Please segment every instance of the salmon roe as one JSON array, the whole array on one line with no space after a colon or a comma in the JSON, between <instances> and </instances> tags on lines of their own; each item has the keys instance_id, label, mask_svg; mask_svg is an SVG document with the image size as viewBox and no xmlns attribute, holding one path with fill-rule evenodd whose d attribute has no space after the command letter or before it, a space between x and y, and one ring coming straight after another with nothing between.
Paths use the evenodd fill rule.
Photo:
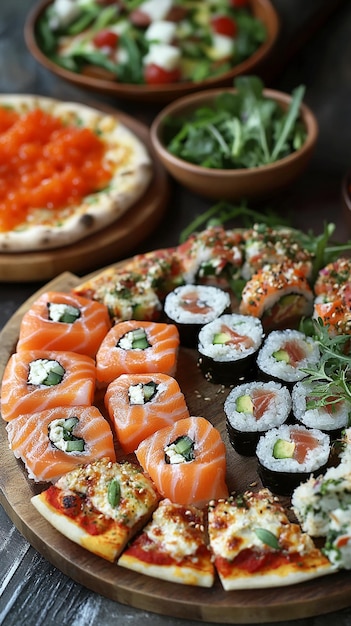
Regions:
<instances>
[{"instance_id":1,"label":"salmon roe","mask_svg":"<svg viewBox=\"0 0 351 626\"><path fill-rule=\"evenodd\" d=\"M51 217L66 207L72 210L81 203L83 198L106 187L112 177L112 171L103 160L106 148L104 142L90 129L65 124L59 119L39 109L21 115L12 110L0 107L0 231L12 230L28 220L31 209L48 210ZM46 219L41 216L41 223Z\"/></svg>"}]
</instances>

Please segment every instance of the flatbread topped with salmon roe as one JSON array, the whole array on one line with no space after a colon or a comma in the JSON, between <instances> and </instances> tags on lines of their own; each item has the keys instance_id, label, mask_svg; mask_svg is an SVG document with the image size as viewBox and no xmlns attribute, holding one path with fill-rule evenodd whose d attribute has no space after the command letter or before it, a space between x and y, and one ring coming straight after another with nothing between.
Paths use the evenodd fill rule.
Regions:
<instances>
[{"instance_id":1,"label":"flatbread topped with salmon roe","mask_svg":"<svg viewBox=\"0 0 351 626\"><path fill-rule=\"evenodd\" d=\"M0 191L0 251L7 252L35 251L65 246L76 242L104 228L122 216L145 192L151 180L153 171L152 162L147 149L140 139L113 115L107 115L89 106L45 97L28 95L1 95L0 100L0 160L2 183Z\"/></svg>"}]
</instances>

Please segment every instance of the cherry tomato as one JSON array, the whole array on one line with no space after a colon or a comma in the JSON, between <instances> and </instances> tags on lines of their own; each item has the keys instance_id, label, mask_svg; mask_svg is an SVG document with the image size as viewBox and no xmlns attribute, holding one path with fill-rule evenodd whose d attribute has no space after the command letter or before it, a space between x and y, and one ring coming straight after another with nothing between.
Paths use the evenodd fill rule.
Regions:
<instances>
[{"instance_id":1,"label":"cherry tomato","mask_svg":"<svg viewBox=\"0 0 351 626\"><path fill-rule=\"evenodd\" d=\"M150 85L155 84L162 84L173 83L179 81L180 77L180 71L177 67L173 70L167 70L155 64L150 64L145 67L144 76L145 82Z\"/></svg>"},{"instance_id":2,"label":"cherry tomato","mask_svg":"<svg viewBox=\"0 0 351 626\"><path fill-rule=\"evenodd\" d=\"M230 37L234 37L237 32L237 27L236 23L231 17L218 15L213 17L211 21L212 27L215 33L223 35Z\"/></svg>"},{"instance_id":3,"label":"cherry tomato","mask_svg":"<svg viewBox=\"0 0 351 626\"><path fill-rule=\"evenodd\" d=\"M230 0L230 6L234 7L235 8L239 8L244 7L249 5L249 0Z\"/></svg>"},{"instance_id":4,"label":"cherry tomato","mask_svg":"<svg viewBox=\"0 0 351 626\"><path fill-rule=\"evenodd\" d=\"M97 33L93 39L93 43L98 47L102 47L115 48L118 43L118 34L110 30L104 29Z\"/></svg>"}]
</instances>

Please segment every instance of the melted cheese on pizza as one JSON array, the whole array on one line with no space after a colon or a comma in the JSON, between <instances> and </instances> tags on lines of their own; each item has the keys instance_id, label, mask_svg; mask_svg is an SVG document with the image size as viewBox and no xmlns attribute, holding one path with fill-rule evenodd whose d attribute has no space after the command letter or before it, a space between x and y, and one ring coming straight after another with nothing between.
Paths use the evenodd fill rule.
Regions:
<instances>
[{"instance_id":1,"label":"melted cheese on pizza","mask_svg":"<svg viewBox=\"0 0 351 626\"><path fill-rule=\"evenodd\" d=\"M201 511L197 510L193 507L185 507L163 500L154 513L152 520L144 530L149 539L155 544L158 544L161 549L166 552L176 560L181 560L189 556L193 556L203 544L203 516Z\"/></svg>"},{"instance_id":2,"label":"melted cheese on pizza","mask_svg":"<svg viewBox=\"0 0 351 626\"><path fill-rule=\"evenodd\" d=\"M113 463L106 459L102 459L92 464L78 467L60 478L56 484L57 488L67 492L78 493L84 495L94 508L103 515L126 526L131 527L146 515L152 506L157 503L158 497L155 489L149 478L142 473L137 466L127 462L119 464ZM115 484L117 493L111 495L111 484Z\"/></svg>"},{"instance_id":3,"label":"melted cheese on pizza","mask_svg":"<svg viewBox=\"0 0 351 626\"><path fill-rule=\"evenodd\" d=\"M302 554L313 546L312 541L308 535L303 535L297 525L290 523L284 510L279 503L277 499L266 490L262 490L257 494L248 492L239 498L225 501L219 501L210 505L209 510L209 533L211 546L214 553L232 562L238 554L246 549L257 550L282 550L286 553L298 553Z\"/></svg>"}]
</instances>

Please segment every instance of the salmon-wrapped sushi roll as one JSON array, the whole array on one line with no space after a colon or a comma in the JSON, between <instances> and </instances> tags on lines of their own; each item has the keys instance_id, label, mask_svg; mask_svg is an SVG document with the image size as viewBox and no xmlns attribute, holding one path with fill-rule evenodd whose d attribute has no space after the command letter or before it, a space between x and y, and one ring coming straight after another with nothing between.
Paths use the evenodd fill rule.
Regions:
<instances>
[{"instance_id":1,"label":"salmon-wrapped sushi roll","mask_svg":"<svg viewBox=\"0 0 351 626\"><path fill-rule=\"evenodd\" d=\"M243 290L239 309L242 314L254 316L260 318L265 332L273 329L296 328L302 317L311 315L313 311L313 293L306 277L298 264L286 264L263 268L256 273L246 284Z\"/></svg>"},{"instance_id":2,"label":"salmon-wrapped sushi roll","mask_svg":"<svg viewBox=\"0 0 351 626\"><path fill-rule=\"evenodd\" d=\"M100 383L107 384L122 374L129 373L154 373L158 372L173 375L176 369L179 344L179 334L177 329L174 325L161 323L132 320L127 320L112 327L102 342L96 356L96 363L97 379Z\"/></svg>"},{"instance_id":3,"label":"salmon-wrapped sushi roll","mask_svg":"<svg viewBox=\"0 0 351 626\"><path fill-rule=\"evenodd\" d=\"M49 291L41 295L24 315L21 323L17 350L68 350L94 357L103 338L111 327L111 322L107 307L101 303L69 293Z\"/></svg>"},{"instance_id":4,"label":"salmon-wrapped sushi roll","mask_svg":"<svg viewBox=\"0 0 351 626\"><path fill-rule=\"evenodd\" d=\"M136 450L136 456L144 471L148 473L161 495L179 504L203 507L212 499L228 497L228 489L226 483L226 448L219 432L209 421L202 417L191 416L176 422L173 426L162 428L141 442Z\"/></svg>"},{"instance_id":5,"label":"salmon-wrapped sushi roll","mask_svg":"<svg viewBox=\"0 0 351 626\"><path fill-rule=\"evenodd\" d=\"M177 420L189 417L189 412L184 397L176 380L165 374L157 373L155 374L126 374L122 375L110 383L105 394L105 405L116 432L118 441L126 454L134 452L141 441L163 427L171 425Z\"/></svg>"},{"instance_id":6,"label":"salmon-wrapped sushi roll","mask_svg":"<svg viewBox=\"0 0 351 626\"><path fill-rule=\"evenodd\" d=\"M23 351L15 353L11 356L6 366L3 376L1 392L1 416L6 421L10 421L22 414L27 414L61 406L90 406L93 402L95 387L95 363L93 359L87 356L72 352L50 351Z\"/></svg>"},{"instance_id":7,"label":"salmon-wrapped sushi roll","mask_svg":"<svg viewBox=\"0 0 351 626\"><path fill-rule=\"evenodd\" d=\"M17 458L21 458L25 465L30 478L37 482L54 481L80 464L91 462L99 458L107 457L115 462L115 454L112 431L107 421L95 406L84 407L75 406L73 407L58 407L26 415L21 415L7 424L7 429L10 446Z\"/></svg>"}]
</instances>

